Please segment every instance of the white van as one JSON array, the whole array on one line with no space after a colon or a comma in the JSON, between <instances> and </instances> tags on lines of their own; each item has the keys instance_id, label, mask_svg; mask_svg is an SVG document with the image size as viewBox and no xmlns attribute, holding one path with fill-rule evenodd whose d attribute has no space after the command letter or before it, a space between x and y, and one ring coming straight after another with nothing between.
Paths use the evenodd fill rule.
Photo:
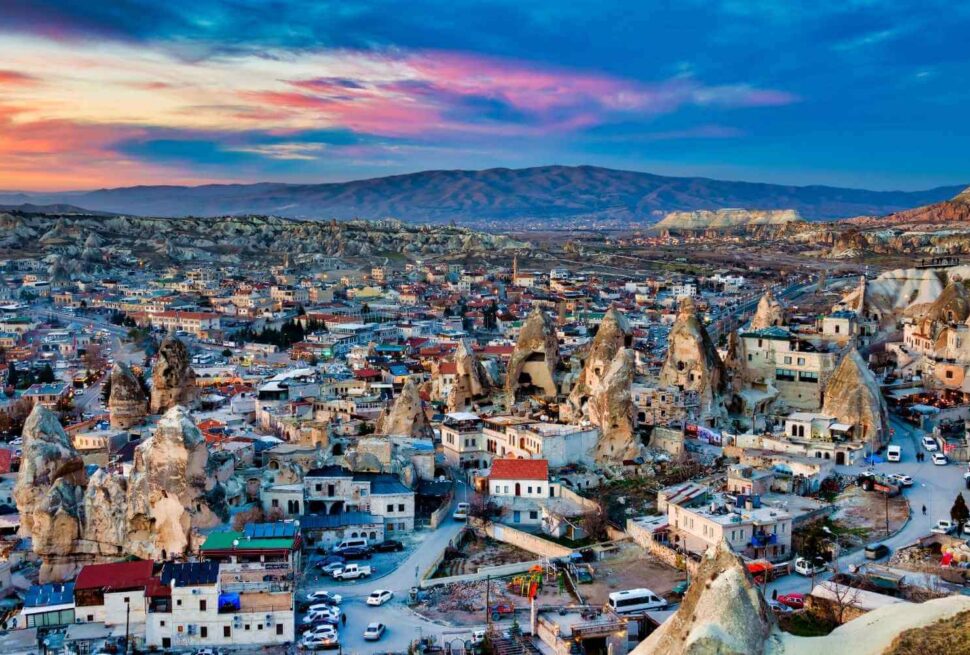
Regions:
<instances>
[{"instance_id":1,"label":"white van","mask_svg":"<svg viewBox=\"0 0 970 655\"><path fill-rule=\"evenodd\" d=\"M351 538L345 539L338 544L333 550L337 552L350 548L363 548L369 545L367 538L357 537L359 538Z\"/></svg>"},{"instance_id":2,"label":"white van","mask_svg":"<svg viewBox=\"0 0 970 655\"><path fill-rule=\"evenodd\" d=\"M890 445L887 449L886 457L888 462L900 462L902 455L901 450L901 446L897 445Z\"/></svg>"},{"instance_id":3,"label":"white van","mask_svg":"<svg viewBox=\"0 0 970 655\"><path fill-rule=\"evenodd\" d=\"M668 602L647 588L634 589L610 593L608 603L611 609L618 614L641 612L664 609Z\"/></svg>"}]
</instances>

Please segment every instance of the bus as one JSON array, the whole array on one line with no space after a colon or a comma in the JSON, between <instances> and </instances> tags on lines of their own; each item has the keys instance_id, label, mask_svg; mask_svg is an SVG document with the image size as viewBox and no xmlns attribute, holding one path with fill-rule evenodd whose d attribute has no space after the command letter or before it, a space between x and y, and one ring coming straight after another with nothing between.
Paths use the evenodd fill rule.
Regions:
<instances>
[{"instance_id":1,"label":"bus","mask_svg":"<svg viewBox=\"0 0 970 655\"><path fill-rule=\"evenodd\" d=\"M610 593L608 603L611 609L618 614L633 613L666 609L667 601L650 590L645 588L639 588Z\"/></svg>"}]
</instances>

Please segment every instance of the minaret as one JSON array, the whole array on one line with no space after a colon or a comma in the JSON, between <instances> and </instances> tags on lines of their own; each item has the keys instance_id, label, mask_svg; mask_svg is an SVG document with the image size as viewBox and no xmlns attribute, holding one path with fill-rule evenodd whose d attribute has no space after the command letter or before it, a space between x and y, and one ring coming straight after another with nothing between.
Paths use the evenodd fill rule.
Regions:
<instances>
[{"instance_id":1,"label":"minaret","mask_svg":"<svg viewBox=\"0 0 970 655\"><path fill-rule=\"evenodd\" d=\"M512 278L513 284L518 276L518 258L516 253L513 258L513 273Z\"/></svg>"}]
</instances>

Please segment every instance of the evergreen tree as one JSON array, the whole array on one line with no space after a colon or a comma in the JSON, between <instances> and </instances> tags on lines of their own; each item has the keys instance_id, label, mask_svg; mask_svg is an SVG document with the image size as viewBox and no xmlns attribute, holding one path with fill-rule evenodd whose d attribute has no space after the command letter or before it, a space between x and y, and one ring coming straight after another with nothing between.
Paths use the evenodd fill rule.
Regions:
<instances>
[{"instance_id":1,"label":"evergreen tree","mask_svg":"<svg viewBox=\"0 0 970 655\"><path fill-rule=\"evenodd\" d=\"M50 384L55 382L56 378L53 369L49 363L45 363L44 367L41 370L38 377L38 382L45 384Z\"/></svg>"},{"instance_id":2,"label":"evergreen tree","mask_svg":"<svg viewBox=\"0 0 970 655\"><path fill-rule=\"evenodd\" d=\"M970 510L967 505L962 493L958 493L950 512L951 519L959 525L959 530L962 534L963 527L970 517Z\"/></svg>"}]
</instances>

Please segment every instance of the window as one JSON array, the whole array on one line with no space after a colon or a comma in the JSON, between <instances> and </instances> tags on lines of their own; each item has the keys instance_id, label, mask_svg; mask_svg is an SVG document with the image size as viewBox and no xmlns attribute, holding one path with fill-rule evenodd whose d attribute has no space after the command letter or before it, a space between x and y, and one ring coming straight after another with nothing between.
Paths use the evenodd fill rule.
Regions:
<instances>
[{"instance_id":1,"label":"window","mask_svg":"<svg viewBox=\"0 0 970 655\"><path fill-rule=\"evenodd\" d=\"M805 371L801 371L799 374L799 380L803 382L814 383L818 383L819 376L817 372Z\"/></svg>"},{"instance_id":2,"label":"window","mask_svg":"<svg viewBox=\"0 0 970 655\"><path fill-rule=\"evenodd\" d=\"M953 377L953 371L951 370L947 370L945 374L945 377L948 379L952 379Z\"/></svg>"},{"instance_id":3,"label":"window","mask_svg":"<svg viewBox=\"0 0 970 655\"><path fill-rule=\"evenodd\" d=\"M251 630L251 628L250 624L245 624L244 627L245 630L247 631Z\"/></svg>"},{"instance_id":4,"label":"window","mask_svg":"<svg viewBox=\"0 0 970 655\"><path fill-rule=\"evenodd\" d=\"M534 520L538 519L538 512L533 510L534 511L530 511L530 519Z\"/></svg>"},{"instance_id":5,"label":"window","mask_svg":"<svg viewBox=\"0 0 970 655\"><path fill-rule=\"evenodd\" d=\"M257 630L262 630L263 628L263 624L257 624Z\"/></svg>"},{"instance_id":6,"label":"window","mask_svg":"<svg viewBox=\"0 0 970 655\"><path fill-rule=\"evenodd\" d=\"M199 610L204 613L207 609L207 600L205 599L200 599L199 604Z\"/></svg>"},{"instance_id":7,"label":"window","mask_svg":"<svg viewBox=\"0 0 970 655\"><path fill-rule=\"evenodd\" d=\"M796 372L794 370L782 368L777 368L775 374L777 380L786 381L794 381L796 376Z\"/></svg>"},{"instance_id":8,"label":"window","mask_svg":"<svg viewBox=\"0 0 970 655\"><path fill-rule=\"evenodd\" d=\"M284 627L282 623L277 623L276 626L276 634L279 635L283 635L284 629Z\"/></svg>"},{"instance_id":9,"label":"window","mask_svg":"<svg viewBox=\"0 0 970 655\"><path fill-rule=\"evenodd\" d=\"M834 332L835 334L839 334L840 332L840 327L837 323L834 327Z\"/></svg>"},{"instance_id":10,"label":"window","mask_svg":"<svg viewBox=\"0 0 970 655\"><path fill-rule=\"evenodd\" d=\"M797 358L797 365L802 366L806 365L806 359L802 357L798 357L800 358Z\"/></svg>"},{"instance_id":11,"label":"window","mask_svg":"<svg viewBox=\"0 0 970 655\"><path fill-rule=\"evenodd\" d=\"M176 601L176 605L179 606L183 605L182 604L182 599L177 599Z\"/></svg>"},{"instance_id":12,"label":"window","mask_svg":"<svg viewBox=\"0 0 970 655\"><path fill-rule=\"evenodd\" d=\"M315 491L320 492L322 491L323 486L321 483L317 483L316 485L315 483Z\"/></svg>"},{"instance_id":13,"label":"window","mask_svg":"<svg viewBox=\"0 0 970 655\"><path fill-rule=\"evenodd\" d=\"M789 356L785 356L784 359L784 364L789 365L792 363L792 358Z\"/></svg>"},{"instance_id":14,"label":"window","mask_svg":"<svg viewBox=\"0 0 970 655\"><path fill-rule=\"evenodd\" d=\"M208 637L208 630L207 626L200 626L200 638L205 639L209 638Z\"/></svg>"},{"instance_id":15,"label":"window","mask_svg":"<svg viewBox=\"0 0 970 655\"><path fill-rule=\"evenodd\" d=\"M393 513L394 509L394 505L392 504L387 504L387 512L389 513Z\"/></svg>"},{"instance_id":16,"label":"window","mask_svg":"<svg viewBox=\"0 0 970 655\"><path fill-rule=\"evenodd\" d=\"M279 499L274 498L271 502L271 506L274 508L278 508L279 506Z\"/></svg>"},{"instance_id":17,"label":"window","mask_svg":"<svg viewBox=\"0 0 970 655\"><path fill-rule=\"evenodd\" d=\"M403 504L399 504L398 507L398 511L403 513L405 510L405 505Z\"/></svg>"}]
</instances>

